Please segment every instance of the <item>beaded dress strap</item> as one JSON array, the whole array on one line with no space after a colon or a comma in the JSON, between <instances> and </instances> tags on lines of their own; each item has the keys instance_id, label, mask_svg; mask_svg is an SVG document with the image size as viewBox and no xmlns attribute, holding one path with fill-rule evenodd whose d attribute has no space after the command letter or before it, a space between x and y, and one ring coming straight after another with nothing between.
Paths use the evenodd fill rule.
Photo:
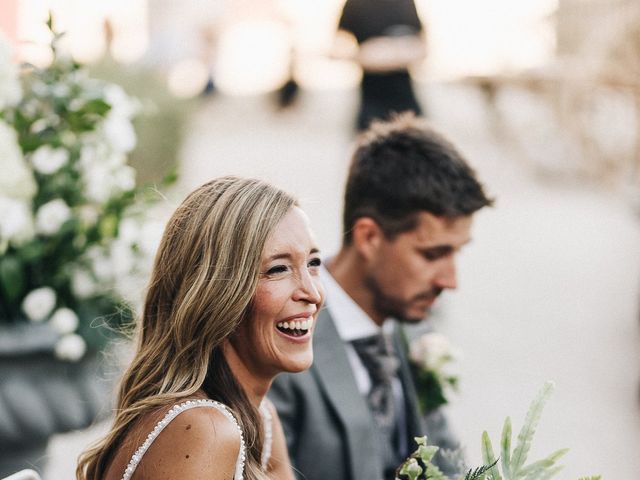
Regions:
<instances>
[{"instance_id":1,"label":"beaded dress strap","mask_svg":"<svg viewBox=\"0 0 640 480\"><path fill-rule=\"evenodd\" d=\"M260 404L259 409L262 419L264 434L264 442L261 457L261 469L266 472L268 468L268 464L271 456L273 438L272 419L272 415L264 399Z\"/></svg>"},{"instance_id":2,"label":"beaded dress strap","mask_svg":"<svg viewBox=\"0 0 640 480\"><path fill-rule=\"evenodd\" d=\"M234 480L243 480L244 467L246 456L246 448L243 433L236 419L227 406L219 402L209 399L198 399L196 400L189 400L177 405L173 406L165 416L157 423L144 442L136 451L133 455L123 475L122 480L130 480L143 456L153 442L167 425L181 413L192 408L205 407L211 407L216 409L225 415L236 427L240 435L240 449L235 469Z\"/></svg>"}]
</instances>

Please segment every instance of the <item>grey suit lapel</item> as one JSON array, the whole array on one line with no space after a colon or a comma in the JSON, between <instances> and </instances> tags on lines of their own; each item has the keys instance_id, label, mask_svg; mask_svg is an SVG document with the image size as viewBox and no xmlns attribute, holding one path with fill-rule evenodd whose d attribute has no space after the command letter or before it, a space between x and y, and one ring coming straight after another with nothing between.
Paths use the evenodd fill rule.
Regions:
<instances>
[{"instance_id":1,"label":"grey suit lapel","mask_svg":"<svg viewBox=\"0 0 640 480\"><path fill-rule=\"evenodd\" d=\"M324 308L319 314L314 335L314 361L312 369L344 428L349 451L351 474L352 480L381 478L382 474L380 468L374 460L376 447L373 441L375 433L372 422L372 418L364 399L358 390L343 342L340 338L328 310Z\"/></svg>"}]
</instances>

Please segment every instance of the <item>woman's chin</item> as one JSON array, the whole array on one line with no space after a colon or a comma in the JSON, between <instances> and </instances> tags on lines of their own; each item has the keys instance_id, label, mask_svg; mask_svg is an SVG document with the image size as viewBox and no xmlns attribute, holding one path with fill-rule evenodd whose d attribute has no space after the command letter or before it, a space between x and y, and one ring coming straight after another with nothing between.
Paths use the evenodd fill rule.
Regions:
<instances>
[{"instance_id":1,"label":"woman's chin","mask_svg":"<svg viewBox=\"0 0 640 480\"><path fill-rule=\"evenodd\" d=\"M310 351L303 354L296 355L296 358L290 358L289 361L283 362L282 369L283 372L292 373L299 373L306 370L311 367L313 360L313 350L308 350Z\"/></svg>"}]
</instances>

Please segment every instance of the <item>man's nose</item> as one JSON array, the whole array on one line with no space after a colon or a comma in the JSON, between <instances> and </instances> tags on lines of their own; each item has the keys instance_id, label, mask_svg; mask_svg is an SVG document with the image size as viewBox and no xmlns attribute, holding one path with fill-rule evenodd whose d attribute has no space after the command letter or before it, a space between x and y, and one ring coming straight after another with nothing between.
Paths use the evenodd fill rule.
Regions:
<instances>
[{"instance_id":1,"label":"man's nose","mask_svg":"<svg viewBox=\"0 0 640 480\"><path fill-rule=\"evenodd\" d=\"M451 289L457 289L457 276L455 260L453 256L451 256L443 260L441 267L438 271L435 281L436 285L442 288Z\"/></svg>"}]
</instances>

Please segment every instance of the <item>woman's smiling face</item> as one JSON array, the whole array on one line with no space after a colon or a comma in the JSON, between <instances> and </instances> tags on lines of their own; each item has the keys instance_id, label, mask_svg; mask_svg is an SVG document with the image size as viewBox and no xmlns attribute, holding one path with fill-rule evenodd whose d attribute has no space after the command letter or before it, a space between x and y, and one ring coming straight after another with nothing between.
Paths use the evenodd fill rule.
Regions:
<instances>
[{"instance_id":1,"label":"woman's smiling face","mask_svg":"<svg viewBox=\"0 0 640 480\"><path fill-rule=\"evenodd\" d=\"M298 372L308 368L312 364L313 356L311 339L315 321L324 298L324 291L319 279L320 255L306 216L300 208L293 206L278 224L266 242L262 256L259 280L249 318L243 322L230 342L244 366L251 374L270 379L280 372Z\"/></svg>"}]
</instances>

